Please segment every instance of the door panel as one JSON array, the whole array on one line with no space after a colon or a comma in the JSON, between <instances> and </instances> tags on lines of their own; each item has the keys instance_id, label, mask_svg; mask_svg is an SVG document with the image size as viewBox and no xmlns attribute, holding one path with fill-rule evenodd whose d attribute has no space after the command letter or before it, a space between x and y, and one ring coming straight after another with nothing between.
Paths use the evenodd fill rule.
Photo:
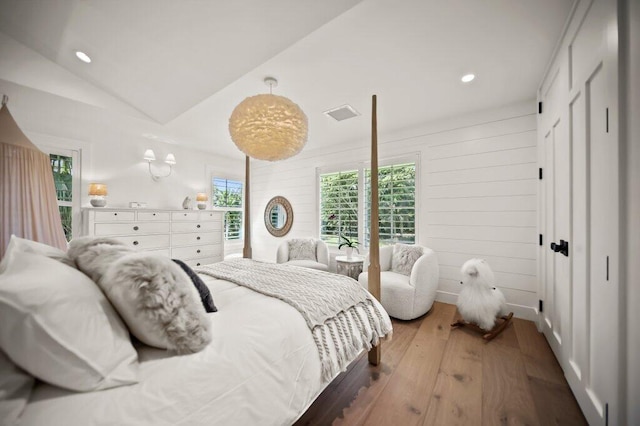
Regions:
<instances>
[{"instance_id":1,"label":"door panel","mask_svg":"<svg viewBox=\"0 0 640 426\"><path fill-rule=\"evenodd\" d=\"M541 276L540 296L545 304L541 316L541 327L560 363L573 392L590 425L619 424L618 385L620 381L619 358L619 294L617 268L619 235L618 156L617 109L617 51L607 50L616 47L611 36L617 34L615 0L579 1L565 39L553 65L557 70L543 85L539 95L544 105L549 102L538 122L541 160L545 170L540 199L540 225L546 244L540 252ZM561 239L569 242L569 257L552 251L549 246L551 241L558 243Z\"/></svg>"},{"instance_id":2,"label":"door panel","mask_svg":"<svg viewBox=\"0 0 640 426\"><path fill-rule=\"evenodd\" d=\"M617 311L617 292L612 291L613 284L610 279L610 266L612 250L612 233L616 230L617 202L617 169L611 142L607 134L606 112L607 104L607 81L600 67L588 83L587 87L589 104L588 142L590 155L589 204L590 253L589 257L591 293L590 302L590 351L591 355L590 372L590 386L594 403L604 405L603 396L611 393L612 389L611 378L617 374L616 363L612 361L612 354L617 353L617 328L615 328Z\"/></svg>"},{"instance_id":3,"label":"door panel","mask_svg":"<svg viewBox=\"0 0 640 426\"><path fill-rule=\"evenodd\" d=\"M554 203L555 211L554 242L567 241L571 244L570 222L571 208L571 159L570 155L571 149L568 128L564 121L559 121L554 130L554 177L555 199ZM554 336L561 346L570 345L571 334L565 331L570 329L571 311L570 295L571 291L571 265L570 261L571 247L569 247L569 256L549 250L554 256L555 264L554 307L555 311Z\"/></svg>"},{"instance_id":4,"label":"door panel","mask_svg":"<svg viewBox=\"0 0 640 426\"><path fill-rule=\"evenodd\" d=\"M572 345L568 355L569 367L579 380L587 370L589 351L589 315L590 311L588 257L588 204L587 169L586 121L585 96L579 91L570 106L571 137L572 143L572 225L571 256L573 264L572 273L572 318L571 325Z\"/></svg>"},{"instance_id":5,"label":"door panel","mask_svg":"<svg viewBox=\"0 0 640 426\"><path fill-rule=\"evenodd\" d=\"M563 330L570 329L571 312L570 299L570 279L571 267L569 258L559 253L554 252L550 247L552 242L558 243L562 240L570 241L570 200L571 167L570 148L567 127L562 119L558 117L544 139L545 149L545 171L544 182L545 221L544 235L548 236L542 252L545 259L545 268L543 324L543 330L557 358L562 361L564 339Z\"/></svg>"}]
</instances>

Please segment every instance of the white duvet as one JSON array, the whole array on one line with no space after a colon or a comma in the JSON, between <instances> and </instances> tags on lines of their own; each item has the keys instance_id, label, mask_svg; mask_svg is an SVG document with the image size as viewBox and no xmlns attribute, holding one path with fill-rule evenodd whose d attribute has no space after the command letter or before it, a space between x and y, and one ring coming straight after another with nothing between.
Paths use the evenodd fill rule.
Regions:
<instances>
[{"instance_id":1,"label":"white duvet","mask_svg":"<svg viewBox=\"0 0 640 426\"><path fill-rule=\"evenodd\" d=\"M90 393L75 393L41 383L34 388L30 401L21 419L20 425L282 425L292 424L306 409L322 389L318 352L304 319L295 309L283 302L229 282L201 276L211 290L218 312L209 314L212 323L213 341L204 351L192 355L168 356L165 351L144 346L139 348L140 367L138 384Z\"/></svg>"}]
</instances>

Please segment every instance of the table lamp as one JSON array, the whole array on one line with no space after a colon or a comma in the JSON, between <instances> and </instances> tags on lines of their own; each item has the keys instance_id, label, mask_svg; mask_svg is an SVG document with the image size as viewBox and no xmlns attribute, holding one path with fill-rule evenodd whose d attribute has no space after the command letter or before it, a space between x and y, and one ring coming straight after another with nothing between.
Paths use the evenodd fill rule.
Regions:
<instances>
[{"instance_id":1,"label":"table lamp","mask_svg":"<svg viewBox=\"0 0 640 426\"><path fill-rule=\"evenodd\" d=\"M206 193L197 193L196 197L197 205L198 209L206 209L207 205L208 197Z\"/></svg>"},{"instance_id":2,"label":"table lamp","mask_svg":"<svg viewBox=\"0 0 640 426\"><path fill-rule=\"evenodd\" d=\"M90 202L93 207L106 207L106 202L107 188L106 184L100 183L89 183L89 190L88 194L91 196Z\"/></svg>"}]
</instances>

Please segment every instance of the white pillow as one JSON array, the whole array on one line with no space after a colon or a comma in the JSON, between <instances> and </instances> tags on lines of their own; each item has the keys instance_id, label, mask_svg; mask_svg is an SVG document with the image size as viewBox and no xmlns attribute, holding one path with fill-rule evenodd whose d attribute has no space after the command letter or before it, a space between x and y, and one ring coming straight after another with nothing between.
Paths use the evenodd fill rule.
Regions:
<instances>
[{"instance_id":1,"label":"white pillow","mask_svg":"<svg viewBox=\"0 0 640 426\"><path fill-rule=\"evenodd\" d=\"M0 274L5 270L8 263L9 253L14 252L28 252L42 255L59 261L75 268L74 262L69 258L65 252L57 248L41 243L17 237L18 236L12 234L6 252L5 256L0 263Z\"/></svg>"},{"instance_id":2,"label":"white pillow","mask_svg":"<svg viewBox=\"0 0 640 426\"><path fill-rule=\"evenodd\" d=\"M0 350L0 419L3 425L15 425L24 410L30 396L33 385L35 381L33 377L19 368Z\"/></svg>"},{"instance_id":3,"label":"white pillow","mask_svg":"<svg viewBox=\"0 0 640 426\"><path fill-rule=\"evenodd\" d=\"M416 261L423 255L423 247L396 243L398 244L394 244L392 259L391 271L405 275L410 276L413 267Z\"/></svg>"},{"instance_id":4,"label":"white pillow","mask_svg":"<svg viewBox=\"0 0 640 426\"><path fill-rule=\"evenodd\" d=\"M135 383L137 375L137 354L131 343L128 331L109 302L94 282L81 272L51 258L30 252L21 252L14 246L6 255L6 268L0 275L0 346L13 362L34 376L49 383L75 391L90 391Z\"/></svg>"},{"instance_id":5,"label":"white pillow","mask_svg":"<svg viewBox=\"0 0 640 426\"><path fill-rule=\"evenodd\" d=\"M312 239L292 239L288 241L289 247L289 260L310 260L317 261L316 250L316 241Z\"/></svg>"}]
</instances>

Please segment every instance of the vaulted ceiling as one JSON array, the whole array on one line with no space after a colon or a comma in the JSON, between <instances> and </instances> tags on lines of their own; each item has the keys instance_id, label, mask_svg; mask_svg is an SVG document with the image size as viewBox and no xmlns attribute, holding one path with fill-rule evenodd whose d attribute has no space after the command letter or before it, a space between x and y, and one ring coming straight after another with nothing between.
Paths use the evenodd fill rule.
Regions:
<instances>
[{"instance_id":1,"label":"vaulted ceiling","mask_svg":"<svg viewBox=\"0 0 640 426\"><path fill-rule=\"evenodd\" d=\"M269 0L213 1L195 0L0 0L0 31L120 101L137 114L147 120L161 139L231 156L241 156L231 141L227 128L230 112L245 97L269 91L262 81L268 75L280 80L273 93L285 96L299 104L309 117L309 150L368 137L368 114L371 93L379 96L380 125L389 131L411 127L433 120L535 98L536 91L572 5L572 0L401 0L325 0ZM364 115L340 123L324 115L323 111L348 103ZM78 61L73 52L83 50L93 58L89 65ZM464 85L459 78L468 71L477 75L474 81ZM58 95L65 96L65 88L57 88Z\"/></svg>"}]
</instances>

